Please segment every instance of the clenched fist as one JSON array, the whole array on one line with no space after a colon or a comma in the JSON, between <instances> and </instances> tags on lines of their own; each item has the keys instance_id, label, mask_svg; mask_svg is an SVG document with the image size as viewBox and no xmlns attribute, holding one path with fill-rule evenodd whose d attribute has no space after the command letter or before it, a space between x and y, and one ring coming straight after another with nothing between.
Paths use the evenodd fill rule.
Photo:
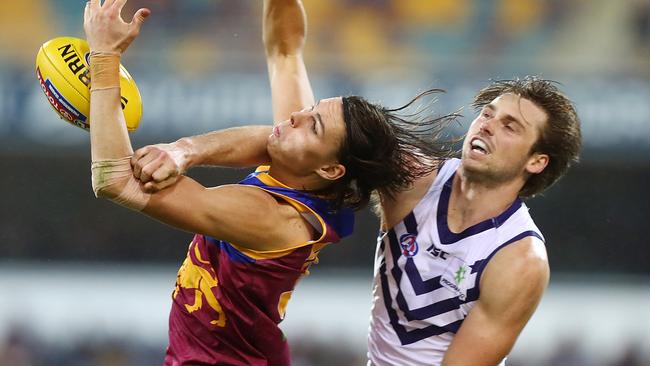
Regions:
<instances>
[{"instance_id":1,"label":"clenched fist","mask_svg":"<svg viewBox=\"0 0 650 366\"><path fill-rule=\"evenodd\" d=\"M184 173L187 168L187 156L185 150L172 143L170 144L161 144L146 146L135 151L131 159L131 164L133 168L133 174L143 185L144 192L153 193L165 188L174 184L180 175Z\"/></svg>"}]
</instances>

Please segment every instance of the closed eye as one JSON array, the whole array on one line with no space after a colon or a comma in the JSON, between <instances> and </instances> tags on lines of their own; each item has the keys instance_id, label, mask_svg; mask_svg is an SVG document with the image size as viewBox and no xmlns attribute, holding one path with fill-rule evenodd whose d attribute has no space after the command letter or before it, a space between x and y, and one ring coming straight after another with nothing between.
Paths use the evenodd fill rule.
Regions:
<instances>
[{"instance_id":1,"label":"closed eye","mask_svg":"<svg viewBox=\"0 0 650 366\"><path fill-rule=\"evenodd\" d=\"M507 121L509 122L504 123L504 127L510 132L516 132L518 131L517 126L513 126L516 124L513 122Z\"/></svg>"},{"instance_id":2,"label":"closed eye","mask_svg":"<svg viewBox=\"0 0 650 366\"><path fill-rule=\"evenodd\" d=\"M316 124L320 125L320 136L323 136L325 133L325 127L322 120L321 114L317 112L312 115L312 119L314 123L312 127L313 130L316 135L318 135L318 131L319 129Z\"/></svg>"}]
</instances>

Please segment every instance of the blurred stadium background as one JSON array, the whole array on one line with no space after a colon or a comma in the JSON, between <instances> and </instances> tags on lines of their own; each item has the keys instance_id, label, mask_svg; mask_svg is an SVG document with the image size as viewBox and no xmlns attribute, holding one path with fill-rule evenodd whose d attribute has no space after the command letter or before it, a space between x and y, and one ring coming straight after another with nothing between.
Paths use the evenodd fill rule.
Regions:
<instances>
[{"instance_id":1,"label":"blurred stadium background","mask_svg":"<svg viewBox=\"0 0 650 366\"><path fill-rule=\"evenodd\" d=\"M534 217L546 236L553 276L544 300L512 352L509 365L650 366L650 242L646 225L650 210L650 0L305 0L310 25L306 56L317 97L356 93L397 107L417 92L431 87L445 88L436 109L443 114L464 106L463 129L472 118L471 95L492 78L509 78L535 73L561 82L581 113L584 135L582 162L542 197L529 201ZM33 63L39 45L59 35L82 36L82 0L24 0L3 2L0 14L0 151L2 206L0 216L0 365L160 365L166 344L167 316L176 272L191 236L93 197L90 182L88 134L59 120L46 102L34 74ZM138 82L144 101L144 116L139 131L131 136L136 147L230 126L271 121L270 99L261 41L261 0L130 0L127 13L146 5L154 12L123 61ZM376 218L364 211L354 237L324 251L312 275L300 282L283 326L292 345L295 366L363 365L369 312ZM236 181L248 172L198 168L190 173L206 185Z\"/></svg>"}]
</instances>

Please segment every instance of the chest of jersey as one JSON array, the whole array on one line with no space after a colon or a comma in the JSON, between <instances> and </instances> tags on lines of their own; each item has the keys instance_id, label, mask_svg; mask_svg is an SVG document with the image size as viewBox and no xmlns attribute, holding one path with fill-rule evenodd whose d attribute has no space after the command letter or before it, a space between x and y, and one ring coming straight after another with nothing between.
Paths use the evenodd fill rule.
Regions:
<instances>
[{"instance_id":1,"label":"chest of jersey","mask_svg":"<svg viewBox=\"0 0 650 366\"><path fill-rule=\"evenodd\" d=\"M452 183L457 164L453 161L447 163L429 190L412 212L387 232L380 234L375 265L375 302L372 317L387 317L384 328L379 327L380 321L373 321L378 330L393 333L403 346L446 333L456 333L480 295L480 278L489 260L503 247L525 236L532 235L542 238L529 215L526 207L519 199L498 216L474 225L459 233L452 232L447 225L447 213Z\"/></svg>"}]
</instances>

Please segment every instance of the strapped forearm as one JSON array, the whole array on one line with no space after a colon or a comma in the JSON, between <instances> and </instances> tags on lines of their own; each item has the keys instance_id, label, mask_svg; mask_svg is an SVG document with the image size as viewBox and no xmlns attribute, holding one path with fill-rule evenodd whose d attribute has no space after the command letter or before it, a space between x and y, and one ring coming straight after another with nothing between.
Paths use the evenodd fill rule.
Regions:
<instances>
[{"instance_id":1,"label":"strapped forearm","mask_svg":"<svg viewBox=\"0 0 650 366\"><path fill-rule=\"evenodd\" d=\"M200 165L209 166L242 167L247 167L265 164L270 161L266 148L267 140L272 131L272 126L246 126L225 129L196 136L182 138L173 143L176 147L182 150L185 155L185 169Z\"/></svg>"},{"instance_id":2,"label":"strapped forearm","mask_svg":"<svg viewBox=\"0 0 650 366\"><path fill-rule=\"evenodd\" d=\"M138 211L140 211L146 207L151 195L143 192L138 181L133 176L132 170L130 162L131 157L127 156L119 159L104 159L92 162L91 168L92 176L92 186L96 197L108 199L122 206Z\"/></svg>"},{"instance_id":3,"label":"strapped forearm","mask_svg":"<svg viewBox=\"0 0 650 366\"><path fill-rule=\"evenodd\" d=\"M120 63L120 55L112 53L101 53L91 52L90 61L91 86L90 101L90 121L91 155L93 160L112 159L124 157L133 153L128 134L125 120L120 101L119 67Z\"/></svg>"},{"instance_id":4,"label":"strapped forearm","mask_svg":"<svg viewBox=\"0 0 650 366\"><path fill-rule=\"evenodd\" d=\"M123 206L139 211L143 209L151 196L141 191L138 181L134 178L130 161L132 150L120 104L119 66L120 62L119 54L91 52L91 97L90 126L92 163L91 167L92 177L92 186L96 196L108 199Z\"/></svg>"}]
</instances>

